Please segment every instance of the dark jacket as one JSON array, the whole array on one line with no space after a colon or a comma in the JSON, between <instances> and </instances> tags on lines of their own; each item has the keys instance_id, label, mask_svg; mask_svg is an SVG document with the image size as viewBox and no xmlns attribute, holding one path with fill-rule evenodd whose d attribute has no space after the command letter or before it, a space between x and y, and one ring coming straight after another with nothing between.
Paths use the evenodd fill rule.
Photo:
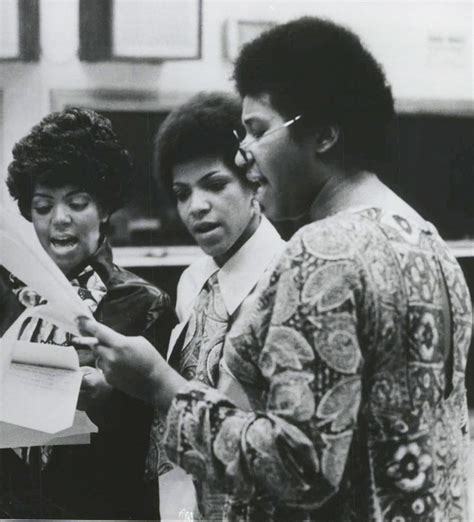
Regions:
<instances>
[{"instance_id":1,"label":"dark jacket","mask_svg":"<svg viewBox=\"0 0 474 522\"><path fill-rule=\"evenodd\" d=\"M25 466L11 450L2 450L0 458L0 516L12 518L29 518L136 519L157 519L159 511L158 481L144 481L144 474L152 412L149 406L114 389L107 401L93 404L87 412L100 429L99 434L94 434L90 445L78 446L56 446L45 469L41 471L40 453L38 447L31 451L30 466ZM176 321L169 297L159 289L128 271L113 264L111 249L105 242L89 262L106 286L107 291L94 314L98 320L125 335L143 335L164 355L170 332ZM11 282L8 272L0 268L0 336L4 333L24 309L11 289ZM79 350L80 365L94 366L95 362L91 350Z\"/></svg>"}]
</instances>

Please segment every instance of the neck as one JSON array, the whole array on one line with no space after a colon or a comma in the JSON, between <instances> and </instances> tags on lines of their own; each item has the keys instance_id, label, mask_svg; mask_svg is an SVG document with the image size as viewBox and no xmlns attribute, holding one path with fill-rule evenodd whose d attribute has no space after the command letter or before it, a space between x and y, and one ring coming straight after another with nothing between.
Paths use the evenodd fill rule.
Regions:
<instances>
[{"instance_id":1,"label":"neck","mask_svg":"<svg viewBox=\"0 0 474 522\"><path fill-rule=\"evenodd\" d=\"M73 268L66 272L63 271L68 280L72 280L79 276L86 266L90 265L97 272L97 259L102 258L100 264L104 264L102 260L112 264L112 255L110 247L109 247L105 236L102 236L99 240L98 245L94 253ZM99 277L104 278L103 272Z\"/></svg>"},{"instance_id":2,"label":"neck","mask_svg":"<svg viewBox=\"0 0 474 522\"><path fill-rule=\"evenodd\" d=\"M410 218L418 220L422 219L415 211L382 182L378 178L373 172L359 171L351 174L336 172L330 176L311 206L310 215L312 221L323 219L331 215L357 207L374 207L400 214Z\"/></svg>"},{"instance_id":3,"label":"neck","mask_svg":"<svg viewBox=\"0 0 474 522\"><path fill-rule=\"evenodd\" d=\"M256 231L261 221L261 216L260 212L255 212L252 216L247 226L244 230L241 235L233 245L223 255L214 257L214 260L219 267L221 267L239 250Z\"/></svg>"}]
</instances>

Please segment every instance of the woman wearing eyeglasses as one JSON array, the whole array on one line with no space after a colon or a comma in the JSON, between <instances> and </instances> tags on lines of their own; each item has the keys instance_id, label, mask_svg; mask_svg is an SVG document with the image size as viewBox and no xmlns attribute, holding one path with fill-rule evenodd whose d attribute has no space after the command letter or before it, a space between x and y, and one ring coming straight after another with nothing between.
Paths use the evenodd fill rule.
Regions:
<instances>
[{"instance_id":1,"label":"woman wearing eyeglasses","mask_svg":"<svg viewBox=\"0 0 474 522\"><path fill-rule=\"evenodd\" d=\"M295 218L307 212L312 222L293 236L259 300L235 325L224 346L224 361L244 390L255 390L250 413L219 392L196 382L186 383L148 348L149 357L135 358L140 343L90 323L83 325L83 332L97 336L97 350L107 361L105 372L112 383L150 400L168 414L167 453L173 461L210 484L223 483L231 495L225 514L227 520L397 521L434 520L467 520L466 453L468 437L464 373L472 325L470 298L461 269L436 230L379 180L375 172L382 157L389 124L394 114L393 99L382 70L355 35L340 26L315 18L303 18L271 29L243 48L235 68L236 83L243 100L243 120L247 133L236 163L249 168L249 179L259 180L263 207L271 218ZM127 375L136 375L135 386L127 385Z\"/></svg>"}]
</instances>

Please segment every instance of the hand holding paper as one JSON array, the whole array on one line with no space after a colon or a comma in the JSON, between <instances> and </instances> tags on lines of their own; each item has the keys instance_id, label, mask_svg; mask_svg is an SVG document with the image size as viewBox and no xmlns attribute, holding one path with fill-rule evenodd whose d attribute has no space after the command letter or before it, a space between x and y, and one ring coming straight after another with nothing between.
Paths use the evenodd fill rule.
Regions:
<instances>
[{"instance_id":1,"label":"hand holding paper","mask_svg":"<svg viewBox=\"0 0 474 522\"><path fill-rule=\"evenodd\" d=\"M17 341L20 329L28 317L38 316L74 334L78 333L76 322L78 316L92 317L90 310L77 294L65 276L42 247L31 224L12 212L0 208L0 263L16 277L47 300L47 304L26 309L0 340L0 421L47 433L54 433L70 427L73 422L82 376L76 351L73 347L58 347L50 345Z\"/></svg>"}]
</instances>

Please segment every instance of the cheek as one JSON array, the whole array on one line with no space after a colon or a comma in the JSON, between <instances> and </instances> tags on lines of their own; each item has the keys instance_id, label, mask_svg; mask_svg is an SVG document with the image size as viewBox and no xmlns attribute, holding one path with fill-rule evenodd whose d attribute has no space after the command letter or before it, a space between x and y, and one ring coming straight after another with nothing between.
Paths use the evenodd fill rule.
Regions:
<instances>
[{"instance_id":1,"label":"cheek","mask_svg":"<svg viewBox=\"0 0 474 522\"><path fill-rule=\"evenodd\" d=\"M49 234L48 225L48 221L44 218L33 215L32 218L32 223L37 236L42 244L46 241Z\"/></svg>"},{"instance_id":2,"label":"cheek","mask_svg":"<svg viewBox=\"0 0 474 522\"><path fill-rule=\"evenodd\" d=\"M221 205L222 211L227 218L227 222L231 228L240 228L247 225L251 215L251 211L253 194L243 192L239 190L239 191L231 196Z\"/></svg>"},{"instance_id":3,"label":"cheek","mask_svg":"<svg viewBox=\"0 0 474 522\"><path fill-rule=\"evenodd\" d=\"M260 152L260 154L255 156L256 162L259 169L265 178L272 184L278 184L280 177L280 173L282 170L286 170L288 162L286 155L277 150L276 151L270 150Z\"/></svg>"},{"instance_id":4,"label":"cheek","mask_svg":"<svg viewBox=\"0 0 474 522\"><path fill-rule=\"evenodd\" d=\"M95 248L99 239L100 235L100 228L101 222L98 213L92 212L85 215L79 217L76 222L78 226L78 231L81 236L86 243L91 244Z\"/></svg>"},{"instance_id":5,"label":"cheek","mask_svg":"<svg viewBox=\"0 0 474 522\"><path fill-rule=\"evenodd\" d=\"M188 223L189 213L187 209L187 204L178 202L177 205L177 211L180 219L187 228L189 228Z\"/></svg>"},{"instance_id":6,"label":"cheek","mask_svg":"<svg viewBox=\"0 0 474 522\"><path fill-rule=\"evenodd\" d=\"M285 194L293 193L297 189L298 181L298 176L300 167L299 162L299 158L294 156L289 153L286 154L282 152L272 157L269 169L270 174L269 177L271 184L272 184Z\"/></svg>"}]
</instances>

